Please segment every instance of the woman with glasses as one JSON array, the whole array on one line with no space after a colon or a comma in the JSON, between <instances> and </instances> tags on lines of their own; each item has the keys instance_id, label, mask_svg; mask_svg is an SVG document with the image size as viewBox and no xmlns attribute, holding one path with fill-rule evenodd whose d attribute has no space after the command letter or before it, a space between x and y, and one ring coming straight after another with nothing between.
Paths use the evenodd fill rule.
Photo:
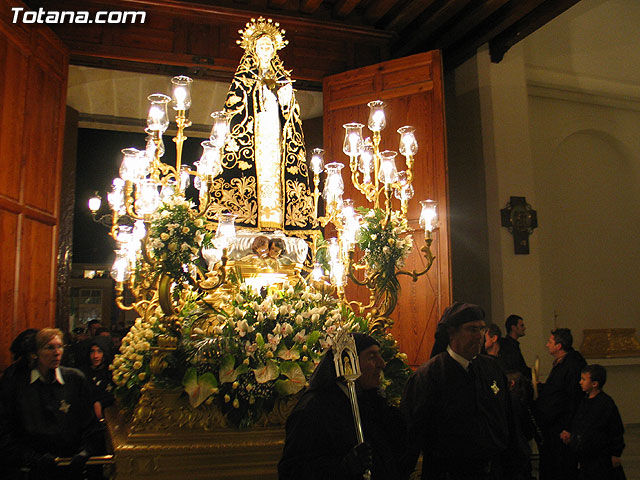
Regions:
<instances>
[{"instance_id":1,"label":"woman with glasses","mask_svg":"<svg viewBox=\"0 0 640 480\"><path fill-rule=\"evenodd\" d=\"M80 370L60 366L63 350L63 333L58 329L44 328L35 335L35 359L30 368L14 380L11 398L6 398L2 409L5 416L3 428L11 439L11 446L17 461L31 468L31 479L84 479L84 468L92 446L100 434L99 424L93 410L89 384ZM57 466L55 457L71 457L71 465L63 467Z\"/></svg>"}]
</instances>

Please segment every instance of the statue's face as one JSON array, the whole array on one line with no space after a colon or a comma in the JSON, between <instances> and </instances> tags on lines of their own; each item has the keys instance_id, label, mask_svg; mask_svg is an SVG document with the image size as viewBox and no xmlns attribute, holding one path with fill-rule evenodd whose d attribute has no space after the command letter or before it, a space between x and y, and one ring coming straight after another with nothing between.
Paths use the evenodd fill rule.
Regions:
<instances>
[{"instance_id":1,"label":"statue's face","mask_svg":"<svg viewBox=\"0 0 640 480\"><path fill-rule=\"evenodd\" d=\"M257 40L255 50L261 67L266 68L269 66L270 62L273 57L275 50L272 40L267 36L263 36Z\"/></svg>"}]
</instances>

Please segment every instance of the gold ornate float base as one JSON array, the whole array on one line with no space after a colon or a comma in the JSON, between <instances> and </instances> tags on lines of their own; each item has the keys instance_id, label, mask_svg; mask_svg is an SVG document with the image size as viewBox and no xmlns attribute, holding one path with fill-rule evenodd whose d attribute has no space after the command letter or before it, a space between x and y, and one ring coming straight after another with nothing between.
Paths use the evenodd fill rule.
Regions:
<instances>
[{"instance_id":1,"label":"gold ornate float base","mask_svg":"<svg viewBox=\"0 0 640 480\"><path fill-rule=\"evenodd\" d=\"M632 328L612 328L610 329L585 329L583 342L580 351L585 358L615 358L640 356L640 342L636 336L636 329Z\"/></svg>"},{"instance_id":2,"label":"gold ornate float base","mask_svg":"<svg viewBox=\"0 0 640 480\"><path fill-rule=\"evenodd\" d=\"M107 423L116 463L116 480L142 480L146 478L157 480L193 479L234 480L277 479L277 464L281 456L284 443L284 426L267 426L241 430L221 426L206 430L200 427L190 427L176 419L183 417L188 408L161 391L148 392L144 394L154 404L164 402L166 407L175 413L168 416L164 413L159 413L159 418L152 415L143 423L115 410L107 412ZM169 418L173 424L165 423Z\"/></svg>"}]
</instances>

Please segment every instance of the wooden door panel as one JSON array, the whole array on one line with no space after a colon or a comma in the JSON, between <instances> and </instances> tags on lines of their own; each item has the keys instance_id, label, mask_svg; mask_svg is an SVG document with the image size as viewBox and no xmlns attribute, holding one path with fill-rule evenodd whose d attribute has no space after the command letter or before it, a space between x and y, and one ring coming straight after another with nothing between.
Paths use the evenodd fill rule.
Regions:
<instances>
[{"instance_id":1,"label":"wooden door panel","mask_svg":"<svg viewBox=\"0 0 640 480\"><path fill-rule=\"evenodd\" d=\"M0 35L0 58L4 58L5 68L0 69L0 93L2 100L0 104L0 132L4 132L0 137L0 158L6 159L8 163L0 169L0 195L5 196L15 201L19 200L22 162L22 147L24 112L24 106L27 82L21 80L27 78L28 66L28 56L26 50L7 37Z\"/></svg>"},{"instance_id":2,"label":"wooden door panel","mask_svg":"<svg viewBox=\"0 0 640 480\"><path fill-rule=\"evenodd\" d=\"M0 236L3 252L0 256L0 302L2 313L2 328L0 328L0 365L8 365L10 362L10 357L9 346L15 336L20 331L11 323L4 324L5 319L14 318L15 302L16 258L18 235L18 226L19 214L4 210L0 205Z\"/></svg>"},{"instance_id":3,"label":"wooden door panel","mask_svg":"<svg viewBox=\"0 0 640 480\"><path fill-rule=\"evenodd\" d=\"M58 199L56 193L59 180L58 175L61 121L61 113L60 104L65 97L64 88L66 84L47 68L46 64L32 61L28 79L31 91L39 93L27 95L26 110L29 120L25 128L26 135L24 148L25 154L24 183L24 204L55 216L58 208ZM29 115L29 112L38 112L34 115Z\"/></svg>"},{"instance_id":4,"label":"wooden door panel","mask_svg":"<svg viewBox=\"0 0 640 480\"><path fill-rule=\"evenodd\" d=\"M55 302L55 261L53 248L56 244L55 239L55 227L27 217L23 217L20 241L18 268L18 291L16 325L18 332L26 327L39 328L53 325Z\"/></svg>"},{"instance_id":5,"label":"wooden door panel","mask_svg":"<svg viewBox=\"0 0 640 480\"><path fill-rule=\"evenodd\" d=\"M55 325L56 279L56 261L63 130L68 62L68 51L48 28L33 24L12 24L10 7L26 7L16 0L5 0L5 7L0 12L0 142L0 247L3 251L0 262L0 307L3 314L0 321L0 372L10 363L9 346L16 334L28 327L39 328Z\"/></svg>"},{"instance_id":6,"label":"wooden door panel","mask_svg":"<svg viewBox=\"0 0 640 480\"><path fill-rule=\"evenodd\" d=\"M387 102L387 127L382 133L381 150L398 150L399 134L395 131L406 124L415 126L419 148L414 165L414 197L409 207L408 218L414 241L414 250L406 261L405 270L423 271L426 262L419 249L424 243L424 233L418 226L420 207L418 201L429 198L437 200L441 220L439 230L435 233L432 249L437 258L430 271L414 283L409 276L399 276L401 291L398 305L392 316L395 323L392 331L402 350L407 354L409 364L415 366L427 361L433 342L433 337L440 314L450 303L450 279L449 238L447 220L448 205L447 196L446 161L441 59L438 52L431 52L351 71L326 78L324 84L324 145L327 161L337 161L344 164L343 177L345 184L344 198L352 198L357 205L366 205L364 198L350 182L349 158L341 152L344 133L343 124L355 121L366 125L369 111L367 102L378 99ZM347 290L347 296L367 303L368 290L350 285ZM397 155L396 164L399 170L405 170L404 157ZM394 199L394 209L399 209L398 200ZM371 135L365 126L364 136Z\"/></svg>"}]
</instances>

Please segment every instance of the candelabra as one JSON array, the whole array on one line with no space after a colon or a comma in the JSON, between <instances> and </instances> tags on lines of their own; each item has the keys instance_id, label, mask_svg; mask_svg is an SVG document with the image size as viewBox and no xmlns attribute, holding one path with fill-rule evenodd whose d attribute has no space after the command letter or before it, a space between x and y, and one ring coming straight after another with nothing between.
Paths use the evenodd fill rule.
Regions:
<instances>
[{"instance_id":1,"label":"candelabra","mask_svg":"<svg viewBox=\"0 0 640 480\"><path fill-rule=\"evenodd\" d=\"M370 110L367 125L373 136L363 139L363 123L346 123L342 150L349 158L350 181L368 203L369 208L355 207L352 199L344 199L343 163L335 162L324 164L324 150L314 149L309 163L314 176L314 205L318 224L323 227L332 224L336 231L336 237L328 239L326 246L327 269L325 273L317 263L313 275L318 279L325 275L336 289L341 300L362 313L366 312L371 323L387 324L388 317L397 304L399 288L398 275L408 275L415 281L430 270L435 258L431 251L433 230L438 227L437 202L430 200L420 202L422 206L419 223L425 234L425 244L421 247L426 263L424 270L410 272L399 268L411 248L412 241L407 216L409 200L413 197L413 167L418 145L412 126L403 126L396 131L400 134L399 151L405 158L406 170L398 171L395 163L398 152L380 149L381 133L387 125L384 101L377 100L367 103ZM348 281L368 287L371 293L368 305L357 301L348 301L345 296L345 287ZM322 194L325 206L325 215L318 217L320 175L324 170L326 177ZM399 210L393 208L394 196L400 202ZM363 254L357 261L356 246L363 250Z\"/></svg>"},{"instance_id":2,"label":"candelabra","mask_svg":"<svg viewBox=\"0 0 640 480\"><path fill-rule=\"evenodd\" d=\"M116 303L123 310L135 309L141 317L149 307L158 304L169 318L177 313L174 302L176 290L189 283L196 284L201 291L215 290L224 282L228 248L235 233L232 219L230 230L228 218L224 215L214 236L210 222L205 222L205 213L211 201L213 179L222 172L221 155L229 133L229 118L227 112L212 112L213 125L209 140L202 142L203 153L194 170L182 163L183 144L187 138L184 131L192 124L187 115L191 104L191 77L177 76L172 79L172 97L158 93L149 96L145 147L142 151L132 147L123 149L119 177L113 180L111 191L106 195L112 213L101 216L96 215L101 206L101 197L97 194L89 200L89 205L94 221L111 227L110 234L117 244L111 275L116 282ZM161 161L165 151L163 135L169 126L169 104L175 111L176 134L173 140L176 147L176 164L170 165ZM185 192L192 178L199 193L197 207L185 199ZM212 268L204 269L198 266L196 261L200 249L209 253ZM150 228L167 227L165 232L158 232L155 244L149 245ZM127 287L133 295L134 301L128 305L124 303L124 292ZM169 241L174 234L182 241L179 245ZM174 223L162 222L163 218L176 217Z\"/></svg>"}]
</instances>

